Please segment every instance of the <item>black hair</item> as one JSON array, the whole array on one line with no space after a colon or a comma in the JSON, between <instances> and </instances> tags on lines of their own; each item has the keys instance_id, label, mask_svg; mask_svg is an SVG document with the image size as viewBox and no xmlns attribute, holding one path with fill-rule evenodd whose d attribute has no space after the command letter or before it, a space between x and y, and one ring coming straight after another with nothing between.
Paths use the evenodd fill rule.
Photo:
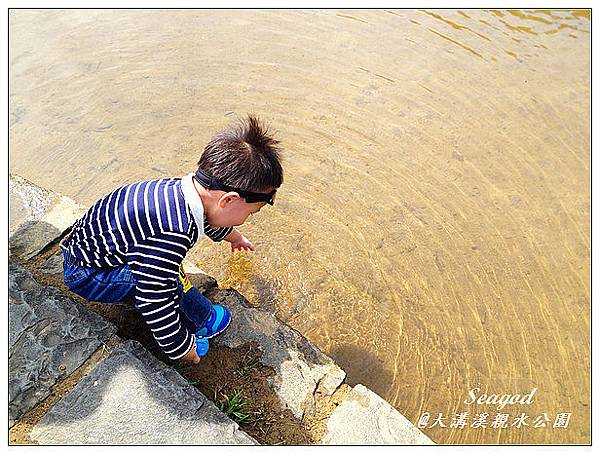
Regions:
<instances>
[{"instance_id":1,"label":"black hair","mask_svg":"<svg viewBox=\"0 0 600 454\"><path fill-rule=\"evenodd\" d=\"M208 173L226 185L248 191L261 192L279 188L283 182L283 171L281 163L279 141L274 139L268 129L254 115L248 115L247 119L240 120L237 124L232 124L214 136L206 146L198 162L198 168Z\"/></svg>"}]
</instances>

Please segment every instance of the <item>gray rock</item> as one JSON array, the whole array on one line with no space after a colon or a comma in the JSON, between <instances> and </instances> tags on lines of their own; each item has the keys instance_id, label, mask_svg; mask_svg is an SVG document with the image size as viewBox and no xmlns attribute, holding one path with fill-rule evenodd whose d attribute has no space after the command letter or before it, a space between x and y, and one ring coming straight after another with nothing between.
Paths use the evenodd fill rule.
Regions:
<instances>
[{"instance_id":1,"label":"gray rock","mask_svg":"<svg viewBox=\"0 0 600 454\"><path fill-rule=\"evenodd\" d=\"M38 270L42 272L48 274L63 274L63 257L62 250L60 250L51 256L46 261Z\"/></svg>"},{"instance_id":2,"label":"gray rock","mask_svg":"<svg viewBox=\"0 0 600 454\"><path fill-rule=\"evenodd\" d=\"M178 373L155 358L136 341L127 341L118 346L109 357L75 387L72 392L55 405L32 430L31 438L41 444L123 444L131 445L144 444L208 444L213 445L236 444L257 444L255 440L239 430L239 426L224 415L195 388L190 385Z\"/></svg>"},{"instance_id":3,"label":"gray rock","mask_svg":"<svg viewBox=\"0 0 600 454\"><path fill-rule=\"evenodd\" d=\"M27 221L19 227L19 229L9 238L9 252L11 256L16 256L21 258L27 260L39 253L47 245L60 237L62 231L57 229L52 225L42 221Z\"/></svg>"},{"instance_id":4,"label":"gray rock","mask_svg":"<svg viewBox=\"0 0 600 454\"><path fill-rule=\"evenodd\" d=\"M91 312L65 296L56 289L39 285L28 271L14 264L9 264L9 426L13 425L20 416L49 396L51 388L58 380L70 374L77 368L116 331L115 327L99 316Z\"/></svg>"},{"instance_id":5,"label":"gray rock","mask_svg":"<svg viewBox=\"0 0 600 454\"><path fill-rule=\"evenodd\" d=\"M11 177L9 181L9 234L11 235L22 225L28 221L40 219L50 204L49 192L31 184L27 184L25 180L18 177Z\"/></svg>"},{"instance_id":6,"label":"gray rock","mask_svg":"<svg viewBox=\"0 0 600 454\"><path fill-rule=\"evenodd\" d=\"M209 290L218 286L216 279L202 272L197 272L194 274L188 271L188 267L186 265L186 273L191 284L196 288L202 293L205 293Z\"/></svg>"},{"instance_id":7,"label":"gray rock","mask_svg":"<svg viewBox=\"0 0 600 454\"><path fill-rule=\"evenodd\" d=\"M38 253L49 243L56 239L81 216L85 213L86 209L71 199L43 189L20 177L11 174L9 182L9 229L10 233L9 246L9 252L25 260L29 259Z\"/></svg>"},{"instance_id":8,"label":"gray rock","mask_svg":"<svg viewBox=\"0 0 600 454\"><path fill-rule=\"evenodd\" d=\"M282 409L289 408L298 419L302 419L306 411L315 408L314 392L320 382L330 395L345 380L345 372L298 332L277 320L274 315L268 312L249 307L242 296L236 290L228 289L219 292L215 298L215 303L225 305L232 313L232 324L223 335L215 338L214 342L234 348L248 342L255 342L262 351L261 363L274 369L276 373L272 385L282 404Z\"/></svg>"},{"instance_id":9,"label":"gray rock","mask_svg":"<svg viewBox=\"0 0 600 454\"><path fill-rule=\"evenodd\" d=\"M360 384L354 387L329 418L327 425L328 432L322 440L322 444L343 445L401 445L434 444L431 440L393 407L379 396Z\"/></svg>"}]
</instances>

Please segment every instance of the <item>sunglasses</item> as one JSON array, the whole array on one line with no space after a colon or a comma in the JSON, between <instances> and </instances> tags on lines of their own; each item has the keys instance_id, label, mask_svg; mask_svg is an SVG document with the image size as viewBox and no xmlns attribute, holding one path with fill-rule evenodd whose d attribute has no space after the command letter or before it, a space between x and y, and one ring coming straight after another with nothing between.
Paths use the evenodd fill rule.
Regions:
<instances>
[{"instance_id":1,"label":"sunglasses","mask_svg":"<svg viewBox=\"0 0 600 454\"><path fill-rule=\"evenodd\" d=\"M265 202L273 206L276 193L276 189L268 193L260 193L238 189L222 183L217 179L203 170L198 169L194 176L198 181L201 184L209 190L222 190L226 192L236 192L249 203Z\"/></svg>"}]
</instances>

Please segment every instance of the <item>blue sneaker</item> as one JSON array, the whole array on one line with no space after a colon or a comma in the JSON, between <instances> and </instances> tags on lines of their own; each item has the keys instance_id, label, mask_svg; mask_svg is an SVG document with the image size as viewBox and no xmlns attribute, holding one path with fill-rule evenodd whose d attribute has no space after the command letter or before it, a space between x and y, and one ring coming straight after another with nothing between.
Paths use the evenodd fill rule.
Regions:
<instances>
[{"instance_id":1,"label":"blue sneaker","mask_svg":"<svg viewBox=\"0 0 600 454\"><path fill-rule=\"evenodd\" d=\"M195 333L197 335L207 339L216 336L225 330L229 325L231 321L231 315L228 309L220 305L213 305L211 311L209 318L205 323L203 327Z\"/></svg>"},{"instance_id":2,"label":"blue sneaker","mask_svg":"<svg viewBox=\"0 0 600 454\"><path fill-rule=\"evenodd\" d=\"M199 357L201 357L205 356L208 352L209 348L209 344L208 339L196 336L196 352Z\"/></svg>"}]
</instances>

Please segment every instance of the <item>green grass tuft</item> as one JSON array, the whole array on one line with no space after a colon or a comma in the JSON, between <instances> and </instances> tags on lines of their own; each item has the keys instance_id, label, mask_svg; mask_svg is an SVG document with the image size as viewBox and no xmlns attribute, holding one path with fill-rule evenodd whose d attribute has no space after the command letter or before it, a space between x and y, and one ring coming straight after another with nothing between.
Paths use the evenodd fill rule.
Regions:
<instances>
[{"instance_id":1,"label":"green grass tuft","mask_svg":"<svg viewBox=\"0 0 600 454\"><path fill-rule=\"evenodd\" d=\"M239 424L247 424L250 420L250 414L247 413L246 407L250 402L249 400L244 398L241 393L241 390L237 390L230 396L221 393L222 398L217 403L217 407L226 415L230 417Z\"/></svg>"}]
</instances>

